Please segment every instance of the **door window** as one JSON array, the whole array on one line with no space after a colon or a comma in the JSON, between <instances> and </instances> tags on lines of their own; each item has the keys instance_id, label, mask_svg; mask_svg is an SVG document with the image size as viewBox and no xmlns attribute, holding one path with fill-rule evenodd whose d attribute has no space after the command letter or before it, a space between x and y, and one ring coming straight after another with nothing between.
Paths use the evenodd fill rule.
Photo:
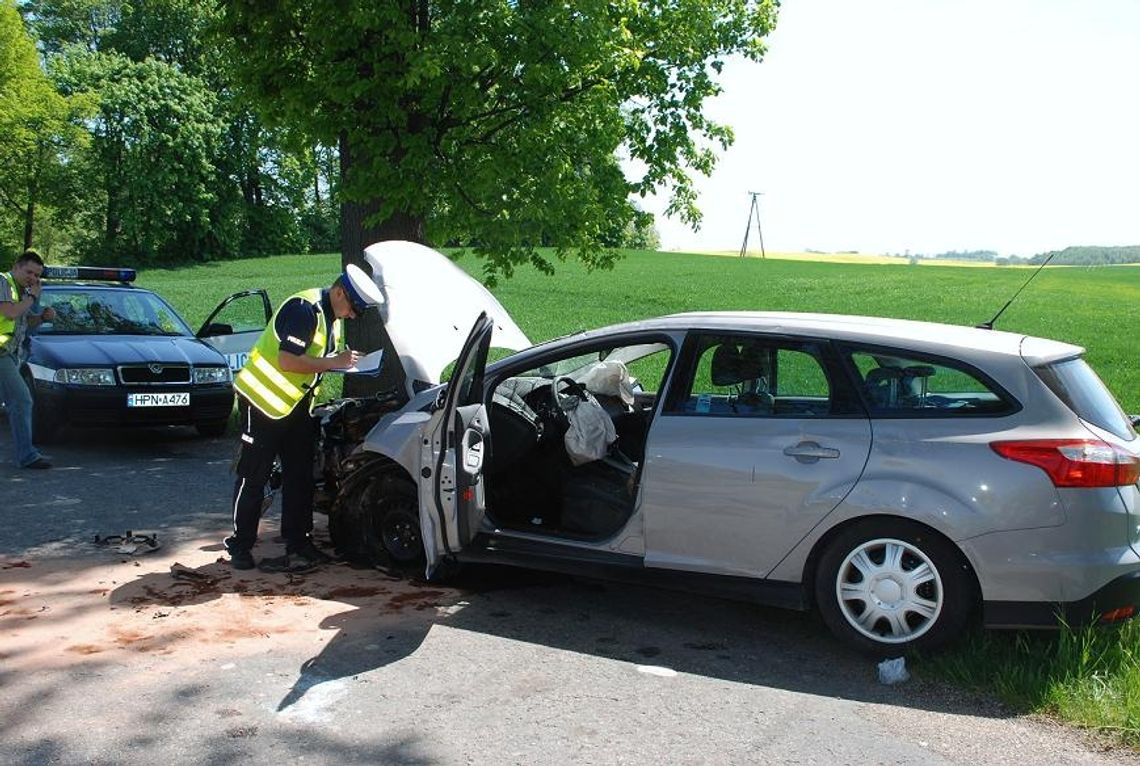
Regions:
<instances>
[{"instance_id":1,"label":"door window","mask_svg":"<svg viewBox=\"0 0 1140 766\"><path fill-rule=\"evenodd\" d=\"M266 293L260 290L234 295L223 302L208 319L199 333L199 337L207 337L250 332L262 332L272 314Z\"/></svg>"},{"instance_id":2,"label":"door window","mask_svg":"<svg viewBox=\"0 0 1140 766\"><path fill-rule=\"evenodd\" d=\"M1000 388L981 373L960 362L945 359L925 358L883 349L851 349L849 358L859 377L863 396L869 410L873 415L911 417L916 415L942 417L962 415L984 415L1007 414L1015 410L1016 406Z\"/></svg>"},{"instance_id":3,"label":"door window","mask_svg":"<svg viewBox=\"0 0 1140 766\"><path fill-rule=\"evenodd\" d=\"M690 385L685 392L675 398L669 410L674 413L704 416L746 417L802 417L825 416L833 413L833 395L820 344L734 335L707 334L696 337Z\"/></svg>"}]
</instances>

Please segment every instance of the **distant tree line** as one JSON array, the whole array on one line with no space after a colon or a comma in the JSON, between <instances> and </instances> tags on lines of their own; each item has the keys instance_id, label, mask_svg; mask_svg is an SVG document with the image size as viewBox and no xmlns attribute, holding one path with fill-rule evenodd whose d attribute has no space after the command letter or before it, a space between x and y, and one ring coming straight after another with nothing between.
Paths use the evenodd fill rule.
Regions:
<instances>
[{"instance_id":1,"label":"distant tree line","mask_svg":"<svg viewBox=\"0 0 1140 766\"><path fill-rule=\"evenodd\" d=\"M997 252L990 250L975 250L973 251L951 251L938 254L933 257L936 259L943 259L965 261L983 261L990 262L994 261L999 257Z\"/></svg>"},{"instance_id":2,"label":"distant tree line","mask_svg":"<svg viewBox=\"0 0 1140 766\"><path fill-rule=\"evenodd\" d=\"M1000 256L997 252L990 250L960 251L948 251L932 256L916 256L920 258L928 258L964 261L977 261L992 262L998 265L1039 265L1051 257L1050 265L1104 265L1140 263L1140 246L1072 246L1062 250L1045 252L1026 258L1020 258L1016 256Z\"/></svg>"},{"instance_id":3,"label":"distant tree line","mask_svg":"<svg viewBox=\"0 0 1140 766\"><path fill-rule=\"evenodd\" d=\"M1140 246L1119 246L1113 247L1091 246L1074 246L1058 251L1048 252L1036 255L1028 259L1027 263L1034 265L1042 263L1052 255L1051 265L1104 265L1140 263Z\"/></svg>"}]
</instances>

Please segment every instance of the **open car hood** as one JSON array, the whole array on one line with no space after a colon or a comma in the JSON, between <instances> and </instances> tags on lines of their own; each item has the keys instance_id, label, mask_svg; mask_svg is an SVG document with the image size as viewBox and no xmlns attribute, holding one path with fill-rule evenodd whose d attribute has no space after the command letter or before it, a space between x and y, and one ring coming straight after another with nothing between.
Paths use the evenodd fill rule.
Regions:
<instances>
[{"instance_id":1,"label":"open car hood","mask_svg":"<svg viewBox=\"0 0 1140 766\"><path fill-rule=\"evenodd\" d=\"M492 346L519 351L533 345L499 302L486 288L441 253L423 245L406 241L384 241L368 246L364 252L375 281L386 299L380 310L390 340L399 357L410 386L413 380L437 385L445 368L458 357L469 332L480 313L486 312L494 323Z\"/></svg>"}]
</instances>

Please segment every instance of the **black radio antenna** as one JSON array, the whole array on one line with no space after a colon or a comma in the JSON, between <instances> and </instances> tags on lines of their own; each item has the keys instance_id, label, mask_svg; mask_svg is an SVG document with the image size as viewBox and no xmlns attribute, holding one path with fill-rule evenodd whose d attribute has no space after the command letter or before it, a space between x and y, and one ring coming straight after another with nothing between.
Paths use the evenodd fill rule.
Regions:
<instances>
[{"instance_id":1,"label":"black radio antenna","mask_svg":"<svg viewBox=\"0 0 1140 766\"><path fill-rule=\"evenodd\" d=\"M992 329L996 321L1028 285L1053 258L1059 251L1053 251L1031 275L1025 282L993 317L987 322L982 323L976 326L982 329Z\"/></svg>"}]
</instances>

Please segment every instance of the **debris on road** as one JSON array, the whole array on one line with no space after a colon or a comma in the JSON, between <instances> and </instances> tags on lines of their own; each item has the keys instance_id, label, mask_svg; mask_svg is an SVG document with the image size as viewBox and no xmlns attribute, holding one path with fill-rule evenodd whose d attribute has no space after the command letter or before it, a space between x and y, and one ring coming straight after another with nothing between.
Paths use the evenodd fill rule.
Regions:
<instances>
[{"instance_id":1,"label":"debris on road","mask_svg":"<svg viewBox=\"0 0 1140 766\"><path fill-rule=\"evenodd\" d=\"M115 553L138 556L157 551L162 547L155 533L134 532L128 530L122 535L95 536L94 543L99 546L111 548Z\"/></svg>"},{"instance_id":2,"label":"debris on road","mask_svg":"<svg viewBox=\"0 0 1140 766\"><path fill-rule=\"evenodd\" d=\"M905 665L905 657L900 657L894 659L884 660L878 664L878 672L880 684L891 685L907 681L910 677Z\"/></svg>"}]
</instances>

